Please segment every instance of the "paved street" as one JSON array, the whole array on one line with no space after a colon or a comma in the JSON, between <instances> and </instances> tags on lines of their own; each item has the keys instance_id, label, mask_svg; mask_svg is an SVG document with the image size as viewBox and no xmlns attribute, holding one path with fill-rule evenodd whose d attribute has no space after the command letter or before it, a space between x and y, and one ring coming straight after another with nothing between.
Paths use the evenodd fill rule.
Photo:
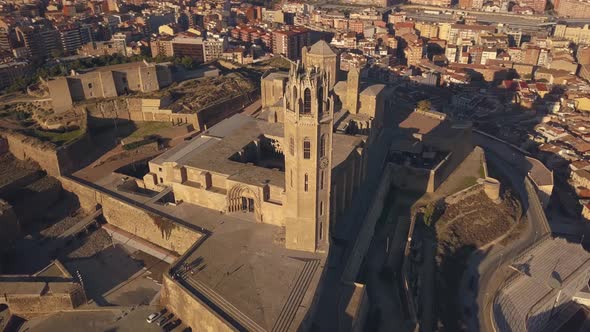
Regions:
<instances>
[{"instance_id":1,"label":"paved street","mask_svg":"<svg viewBox=\"0 0 590 332\"><path fill-rule=\"evenodd\" d=\"M151 313L161 309L157 307L153 307L143 306L135 308L131 307L127 308L123 308L105 309L93 311L79 311L61 312L48 316L35 318L25 323L19 330L19 332L44 332L67 331L102 332L106 331L129 332L137 331L148 332L161 332L163 329L155 324L147 324L146 317Z\"/></svg>"},{"instance_id":2,"label":"paved street","mask_svg":"<svg viewBox=\"0 0 590 332\"><path fill-rule=\"evenodd\" d=\"M546 218L537 196L525 174L518 171L513 165L523 160L523 155L497 141L474 133L476 143L486 149L486 158L489 164L501 173L503 177L509 180L513 189L519 196L523 205L525 227L522 231L519 238L505 245L497 244L489 248L487 252L472 257L463 278L460 296L463 300L464 308L478 308L477 320L474 314L470 319L466 316L466 321L469 330L493 331L491 316L492 302L495 294L508 274L506 265L516 256L546 234L551 232ZM470 284L476 286L468 290Z\"/></svg>"}]
</instances>

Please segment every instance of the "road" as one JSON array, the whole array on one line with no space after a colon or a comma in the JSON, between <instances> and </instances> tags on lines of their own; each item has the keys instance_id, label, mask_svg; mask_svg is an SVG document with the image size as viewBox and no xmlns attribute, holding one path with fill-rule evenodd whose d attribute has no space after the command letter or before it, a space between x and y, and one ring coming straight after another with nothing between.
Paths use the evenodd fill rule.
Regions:
<instances>
[{"instance_id":1,"label":"road","mask_svg":"<svg viewBox=\"0 0 590 332\"><path fill-rule=\"evenodd\" d=\"M486 150L486 160L506 178L511 184L513 189L519 196L523 205L525 227L519 237L505 245L498 243L491 246L483 253L471 257L463 277L459 295L463 302L464 308L477 308L477 316L465 314L465 321L469 331L495 331L492 319L492 304L496 293L509 272L507 265L520 253L545 235L550 233L549 225L535 190L524 172L519 171L515 165L525 160L524 155L502 143L478 134L474 133L475 142Z\"/></svg>"}]
</instances>

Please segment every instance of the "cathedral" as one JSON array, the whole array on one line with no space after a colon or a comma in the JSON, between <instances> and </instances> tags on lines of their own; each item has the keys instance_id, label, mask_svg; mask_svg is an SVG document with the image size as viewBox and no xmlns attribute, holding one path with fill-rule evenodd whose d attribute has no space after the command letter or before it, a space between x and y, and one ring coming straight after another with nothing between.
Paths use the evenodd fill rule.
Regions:
<instances>
[{"instance_id":1,"label":"cathedral","mask_svg":"<svg viewBox=\"0 0 590 332\"><path fill-rule=\"evenodd\" d=\"M362 73L357 69L351 69L346 80L341 80L337 55L324 40L304 49L302 62L292 63L289 72L274 71L264 74L261 81L261 111L254 117L238 114L219 123L195 138L168 151L149 162L149 173L143 178L147 188L171 188L176 202L189 203L255 222L285 227L284 246L288 249L320 253L328 251L330 235L338 224L339 217L351 206L354 194L366 177L368 153L383 124L384 110L391 106L386 98L391 92L385 85L377 84L365 86L361 84Z\"/></svg>"}]
</instances>

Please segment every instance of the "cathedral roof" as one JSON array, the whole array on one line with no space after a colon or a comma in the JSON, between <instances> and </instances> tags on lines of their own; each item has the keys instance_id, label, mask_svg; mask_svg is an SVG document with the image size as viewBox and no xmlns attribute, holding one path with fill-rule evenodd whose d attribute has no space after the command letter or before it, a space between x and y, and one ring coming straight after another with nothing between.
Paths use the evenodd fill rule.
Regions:
<instances>
[{"instance_id":1,"label":"cathedral roof","mask_svg":"<svg viewBox=\"0 0 590 332\"><path fill-rule=\"evenodd\" d=\"M336 53L335 53L327 42L323 40L321 40L312 45L310 50L309 52L310 54L321 55L336 55Z\"/></svg>"}]
</instances>

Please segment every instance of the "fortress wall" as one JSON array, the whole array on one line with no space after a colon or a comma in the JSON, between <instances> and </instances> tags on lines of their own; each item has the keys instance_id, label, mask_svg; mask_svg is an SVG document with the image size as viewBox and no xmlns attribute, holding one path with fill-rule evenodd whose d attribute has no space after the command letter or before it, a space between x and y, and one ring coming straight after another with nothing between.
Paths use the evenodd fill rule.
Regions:
<instances>
[{"instance_id":1,"label":"fortress wall","mask_svg":"<svg viewBox=\"0 0 590 332\"><path fill-rule=\"evenodd\" d=\"M19 222L15 213L11 205L4 201L0 199L0 254L9 248L17 238L20 232ZM0 273L2 270L1 261L0 263Z\"/></svg>"},{"instance_id":2,"label":"fortress wall","mask_svg":"<svg viewBox=\"0 0 590 332\"><path fill-rule=\"evenodd\" d=\"M182 319L182 321L196 331L218 332L229 331L237 331L231 327L229 323L212 311L210 308L197 298L189 291L173 280L171 280L169 275L165 274L163 280L163 284L161 296L161 303L167 307L172 312Z\"/></svg>"},{"instance_id":3,"label":"fortress wall","mask_svg":"<svg viewBox=\"0 0 590 332\"><path fill-rule=\"evenodd\" d=\"M13 132L0 133L6 143L0 143L0 145L7 144L9 152L13 154L18 159L25 160L29 159L34 161L49 175L56 177L74 171L83 162L78 158L83 158L87 156L87 151L92 148L92 142L87 132L69 145L58 147L50 143L42 141L36 138ZM80 125L84 130L87 124L85 118Z\"/></svg>"},{"instance_id":4,"label":"fortress wall","mask_svg":"<svg viewBox=\"0 0 590 332\"><path fill-rule=\"evenodd\" d=\"M38 293L31 292L30 294L17 293L11 294L9 289L7 293L0 294L0 303L4 302L8 305L12 313L27 318L33 317L40 314L44 314L56 312L63 310L69 310L74 309L86 302L86 297L80 284L72 283L48 283L50 291L46 292L42 291ZM60 288L64 286L69 289L58 291L52 290L53 286Z\"/></svg>"},{"instance_id":5,"label":"fortress wall","mask_svg":"<svg viewBox=\"0 0 590 332\"><path fill-rule=\"evenodd\" d=\"M17 133L2 133L8 144L8 150L17 158L23 160L30 159L38 163L40 167L50 175L54 176L58 176L61 174L59 161L58 160L58 155L55 149L55 147L48 143L41 142L40 140Z\"/></svg>"},{"instance_id":6,"label":"fortress wall","mask_svg":"<svg viewBox=\"0 0 590 332\"><path fill-rule=\"evenodd\" d=\"M84 108L87 110L89 116L96 118L117 118L129 120L130 118L129 109L132 103L133 98L129 99L128 103L126 99L118 98L106 100L99 100L92 102L87 102L77 107Z\"/></svg>"},{"instance_id":7,"label":"fortress wall","mask_svg":"<svg viewBox=\"0 0 590 332\"><path fill-rule=\"evenodd\" d=\"M376 224L381 216L388 194L391 189L392 180L396 178L397 173L395 168L388 164L385 169L375 193L371 204L366 214L362 223L363 225L356 239L352 253L348 259L345 269L342 276L342 281L347 282L355 282L362 264L367 253L371 242L373 238Z\"/></svg>"},{"instance_id":8,"label":"fortress wall","mask_svg":"<svg viewBox=\"0 0 590 332\"><path fill-rule=\"evenodd\" d=\"M102 206L104 218L110 224L163 248L182 254L194 244L202 235L202 233L175 222L167 218L134 205L131 203L94 188L87 186L69 178L61 177L60 179L65 190L72 192L78 196L80 204L83 208L91 210L95 209L98 203Z\"/></svg>"}]
</instances>

